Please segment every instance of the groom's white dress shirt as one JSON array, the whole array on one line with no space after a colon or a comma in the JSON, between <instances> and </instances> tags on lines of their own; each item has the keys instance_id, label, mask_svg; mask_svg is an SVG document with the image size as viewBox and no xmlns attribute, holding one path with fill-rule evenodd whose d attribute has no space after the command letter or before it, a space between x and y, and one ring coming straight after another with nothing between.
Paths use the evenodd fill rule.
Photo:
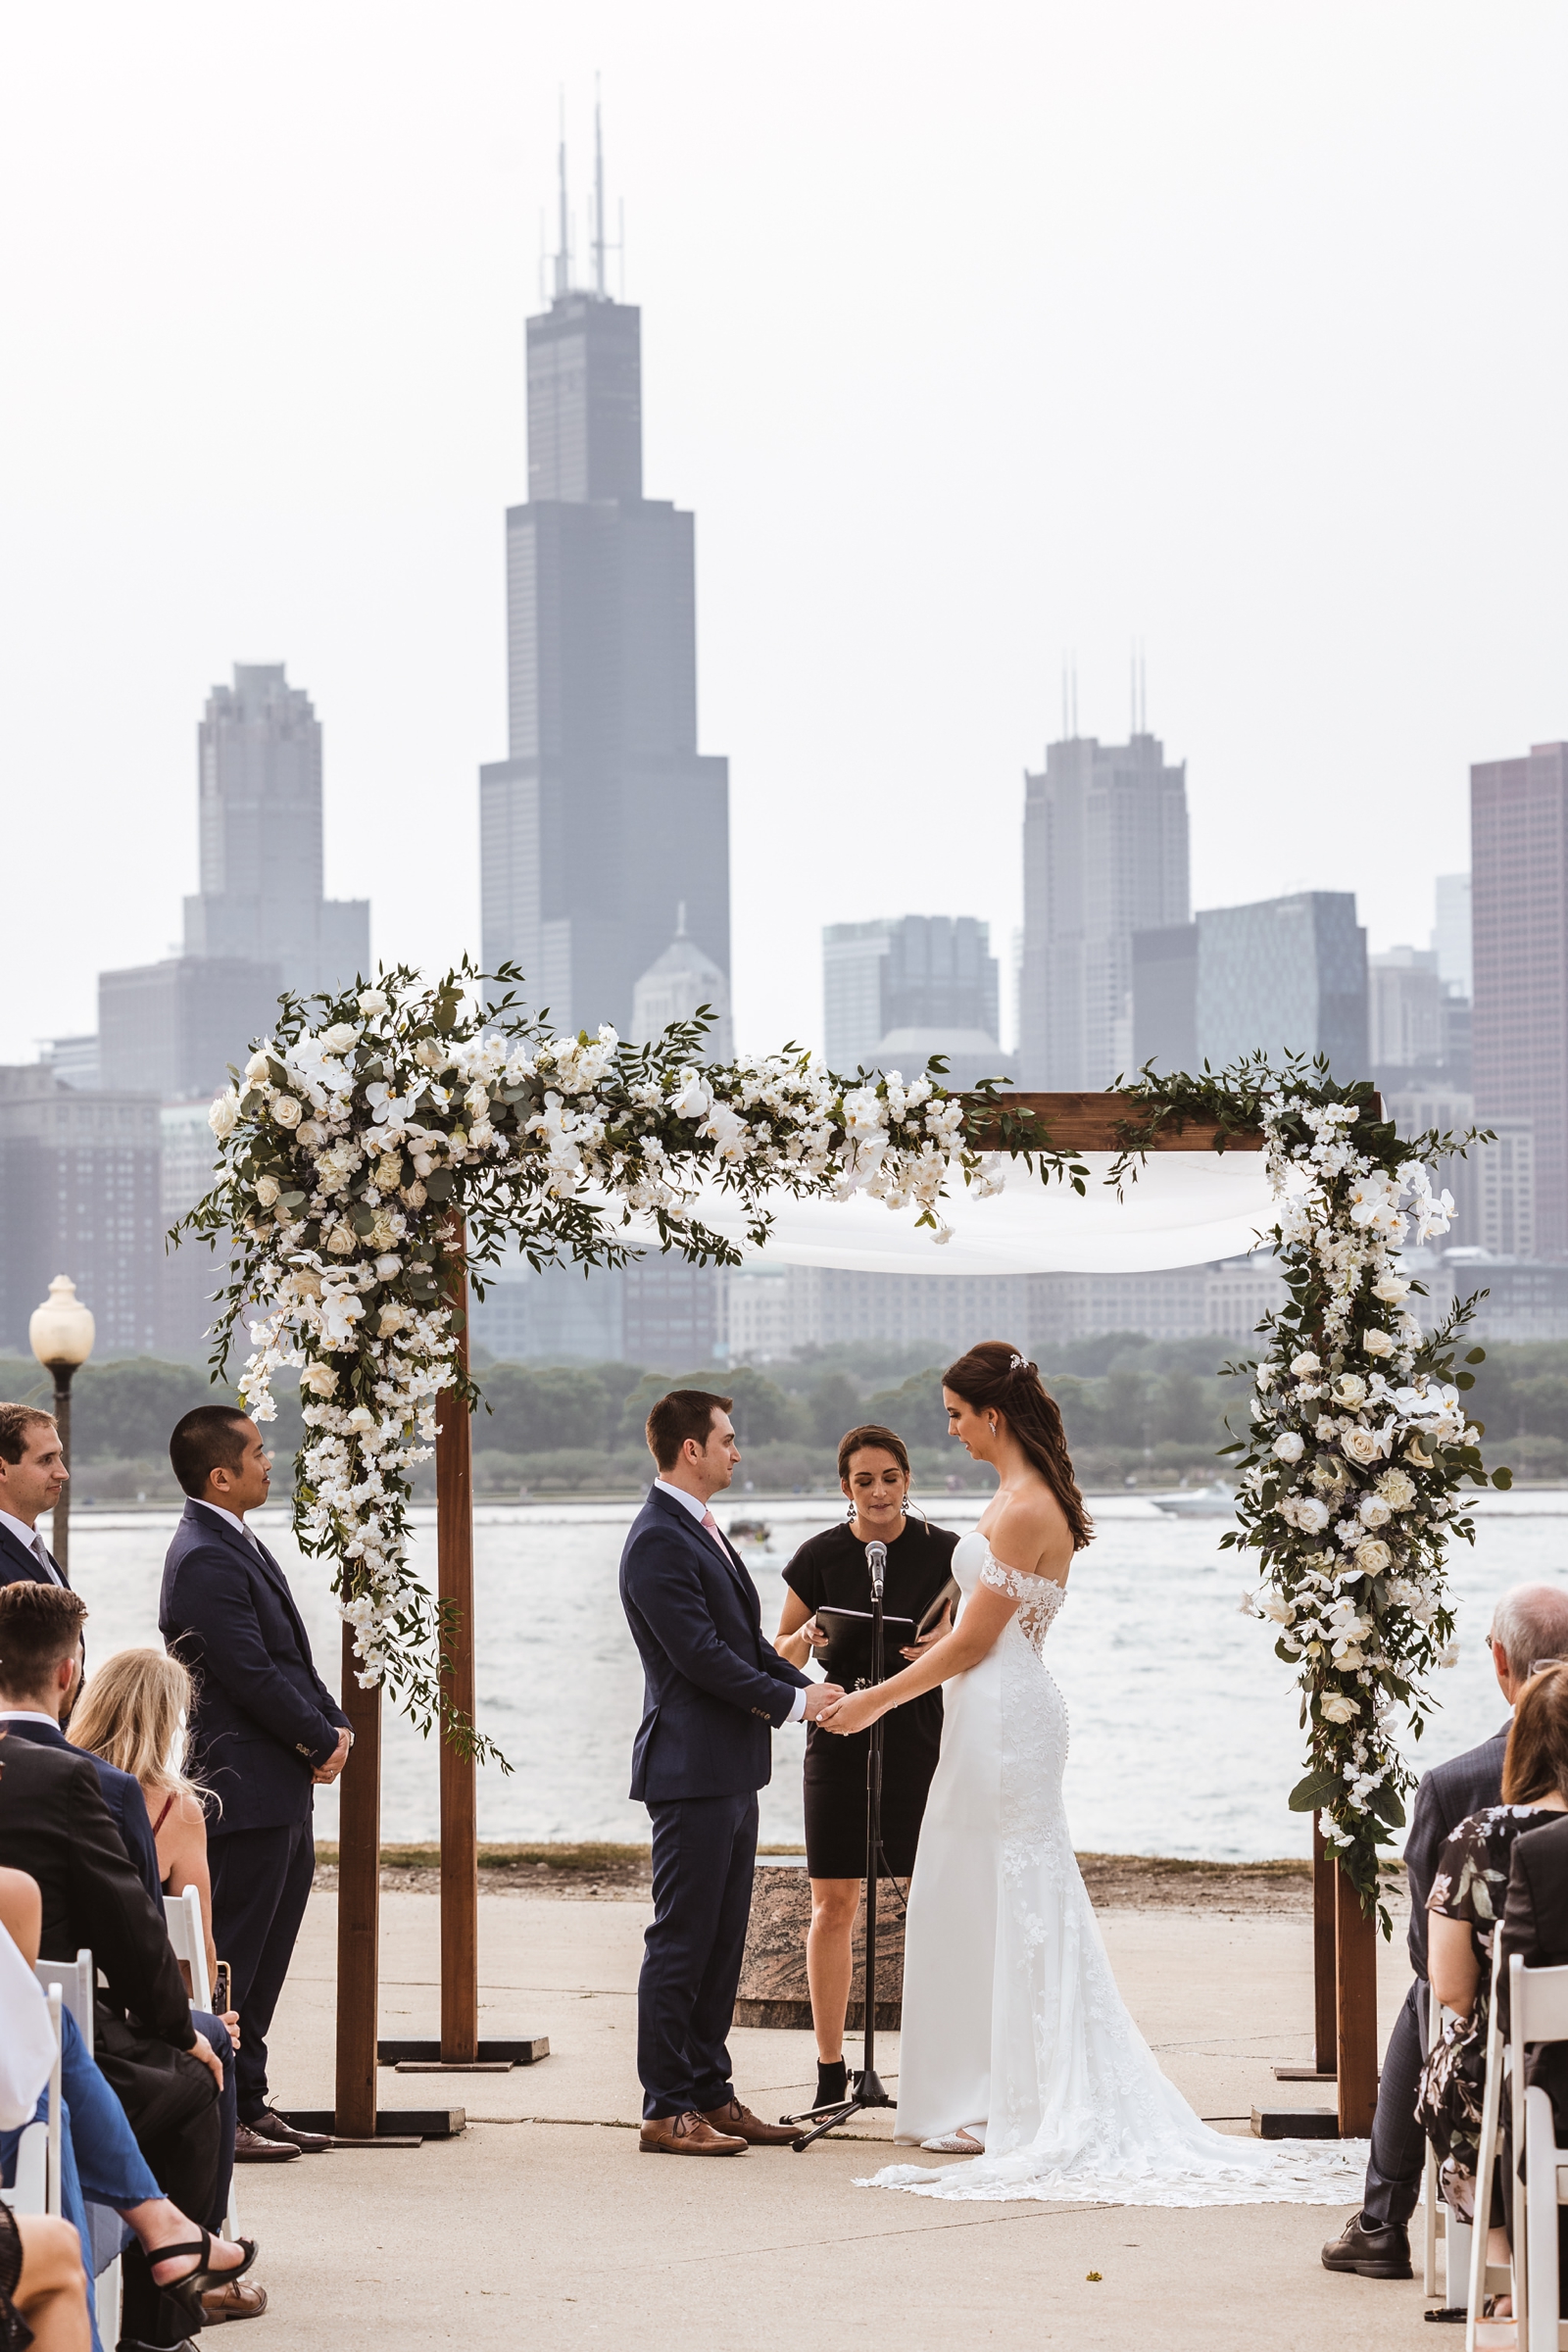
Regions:
<instances>
[{"instance_id":1,"label":"groom's white dress shirt","mask_svg":"<svg viewBox=\"0 0 1568 2352\"><path fill-rule=\"evenodd\" d=\"M662 1478L656 1478L654 1485L657 1490L680 1503L701 1527L711 1516L709 1506L705 1501ZM794 1694L794 1702L786 1722L795 1722L804 1719L806 1695L804 1689L797 1689ZM723 1546L720 1542L716 1546L722 1550Z\"/></svg>"}]
</instances>

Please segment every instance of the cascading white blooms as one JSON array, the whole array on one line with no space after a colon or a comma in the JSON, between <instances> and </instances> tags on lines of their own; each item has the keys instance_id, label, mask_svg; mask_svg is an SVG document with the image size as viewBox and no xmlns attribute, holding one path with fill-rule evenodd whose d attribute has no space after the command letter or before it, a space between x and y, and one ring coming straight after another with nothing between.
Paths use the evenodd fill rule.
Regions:
<instances>
[{"instance_id":1,"label":"cascading white blooms","mask_svg":"<svg viewBox=\"0 0 1568 2352\"><path fill-rule=\"evenodd\" d=\"M1406 1303L1413 1286L1398 1260L1407 1234L1419 1245L1447 1231L1454 1203L1386 1125L1363 1123L1361 1106L1318 1087L1311 1096L1286 1092L1260 1106L1271 1174L1281 1205L1278 1240L1290 1299L1270 1323L1268 1353L1255 1369L1251 1443L1245 1445L1238 1530L1221 1540L1259 1552L1263 1584L1243 1596L1243 1610L1277 1627L1277 1654L1298 1668L1311 1768L1290 1798L1294 1807L1326 1815L1325 1835L1370 1906L1378 1891L1381 1847L1403 1820L1403 1795L1414 1779L1395 1740L1396 1713L1402 1707L1418 1737L1429 1705L1421 1678L1455 1659L1444 1563L1450 1536L1474 1537L1458 1489L1489 1482L1462 1396L1474 1374L1448 1376L1466 1309L1426 1335Z\"/></svg>"},{"instance_id":2,"label":"cascading white blooms","mask_svg":"<svg viewBox=\"0 0 1568 2352\"><path fill-rule=\"evenodd\" d=\"M798 1051L702 1066L702 1024L677 1024L651 1048L631 1049L605 1027L594 1037L557 1037L523 1014L511 995L480 1004L481 976L466 965L430 989L405 968L326 1004L314 1024L296 1003L209 1114L220 1153L219 1183L179 1228L229 1246L231 1274L214 1360L221 1364L236 1322L259 1307L239 1393L258 1420L273 1418L272 1383L280 1367L299 1367L306 1439L297 1463L296 1529L304 1548L337 1557L339 1608L354 1630L361 1685L393 1684L418 1721L451 1723L434 1675L437 1612L407 1567L410 1474L435 1443L437 1398L459 1382L452 1296L462 1269L482 1278L505 1243L517 1242L532 1262L623 1263L627 1218L652 1219L662 1244L696 1259L736 1260L736 1247L700 1223L698 1188L715 1182L743 1199L754 1243L766 1239L768 1192L871 1195L947 1240L939 1203L955 1177L983 1195L1001 1188L1000 1162L964 1142L962 1103L931 1076L840 1079ZM490 979L510 989L521 976L507 968Z\"/></svg>"}]
</instances>

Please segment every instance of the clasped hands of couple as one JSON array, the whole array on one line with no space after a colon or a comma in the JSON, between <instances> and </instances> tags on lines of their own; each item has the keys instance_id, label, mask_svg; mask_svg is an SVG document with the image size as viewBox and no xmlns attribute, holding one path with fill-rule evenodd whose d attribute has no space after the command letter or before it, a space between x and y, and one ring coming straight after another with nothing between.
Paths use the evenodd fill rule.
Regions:
<instances>
[{"instance_id":1,"label":"clasped hands of couple","mask_svg":"<svg viewBox=\"0 0 1568 2352\"><path fill-rule=\"evenodd\" d=\"M868 1728L897 1703L886 1695L887 1685L847 1692L839 1686L825 1682L808 1690L805 1706L805 1719L835 1735L852 1736ZM914 1662L952 1631L950 1611L945 1610L938 1626L899 1653L906 1661ZM813 1616L801 1630L813 1651L826 1646L829 1638Z\"/></svg>"}]
</instances>

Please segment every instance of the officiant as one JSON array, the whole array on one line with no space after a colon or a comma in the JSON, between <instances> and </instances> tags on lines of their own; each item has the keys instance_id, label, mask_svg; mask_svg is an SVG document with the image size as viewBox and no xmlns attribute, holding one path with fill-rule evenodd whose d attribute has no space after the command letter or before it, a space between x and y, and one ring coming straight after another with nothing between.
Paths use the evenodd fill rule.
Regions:
<instances>
[{"instance_id":1,"label":"officiant","mask_svg":"<svg viewBox=\"0 0 1568 2352\"><path fill-rule=\"evenodd\" d=\"M883 1603L887 1617L907 1619L914 1639L885 1661L890 1673L943 1637L952 1627L951 1559L959 1538L909 1510L910 1464L904 1441L890 1428L869 1423L848 1432L838 1447L839 1483L851 1505L849 1519L803 1543L783 1574L788 1592L774 1647L797 1667L826 1655L830 1633L816 1613L823 1608L869 1614L872 1591L865 1547L876 1541L887 1548ZM815 2106L826 2106L848 2096L843 2037L853 1972L853 1931L865 1871L868 1732L844 1738L826 1735L808 1727L804 1781L807 1856L813 1904L806 1957L819 2062ZM936 1689L884 1718L881 1875L906 1880L911 1872L929 1785L938 1760L942 1728L942 1694Z\"/></svg>"}]
</instances>

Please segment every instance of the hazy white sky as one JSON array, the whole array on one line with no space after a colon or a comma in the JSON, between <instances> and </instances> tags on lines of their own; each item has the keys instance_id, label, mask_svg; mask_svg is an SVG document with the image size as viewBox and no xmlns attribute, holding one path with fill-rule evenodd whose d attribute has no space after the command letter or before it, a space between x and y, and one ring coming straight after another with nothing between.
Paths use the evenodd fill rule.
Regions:
<instances>
[{"instance_id":1,"label":"hazy white sky","mask_svg":"<svg viewBox=\"0 0 1568 2352\"><path fill-rule=\"evenodd\" d=\"M1190 0L801 1L773 12L713 0L444 1L15 1L0 20L0 751L8 852L0 1059L95 1021L95 972L168 952L195 878L195 727L207 689L238 660L284 661L325 722L329 889L371 898L375 952L433 966L477 944L477 764L505 755L502 510L526 495L522 354L564 83L581 193L596 69L603 80L611 190L627 208L626 296L643 304L648 489L698 513L702 747L731 758L735 991L742 1043L818 1036L820 923L906 909L989 915L1000 947L1017 920L1021 772L1059 726L1061 661L1075 652L1083 731L1125 735L1129 642L1147 645L1150 723L1188 764L1198 906L1309 886L1357 889L1375 947L1428 934L1433 874L1468 863L1466 765L1564 734L1564 14L1559 6Z\"/></svg>"}]
</instances>

